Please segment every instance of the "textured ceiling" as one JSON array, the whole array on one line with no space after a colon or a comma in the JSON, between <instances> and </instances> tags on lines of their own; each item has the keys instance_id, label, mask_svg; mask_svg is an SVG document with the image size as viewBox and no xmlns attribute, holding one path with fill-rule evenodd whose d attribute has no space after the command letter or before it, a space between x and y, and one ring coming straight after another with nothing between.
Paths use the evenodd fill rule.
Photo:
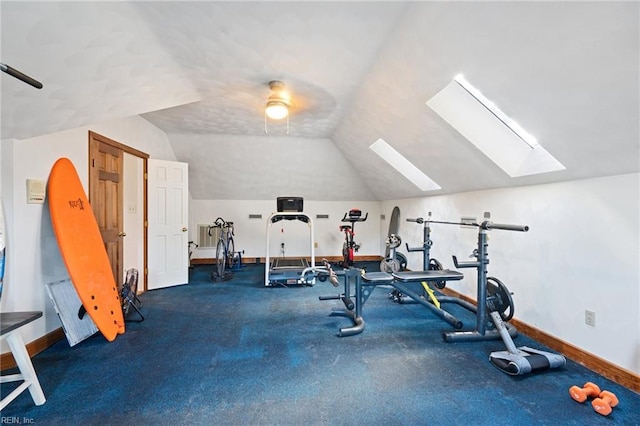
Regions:
<instances>
[{"instance_id":1,"label":"textured ceiling","mask_svg":"<svg viewBox=\"0 0 640 426\"><path fill-rule=\"evenodd\" d=\"M2 56L0 60L42 81L46 87L39 91L2 74L2 138L26 138L138 114L166 132L178 159L190 163L190 192L196 199L270 199L279 194L298 195L317 200L384 200L638 172L640 168L639 118L639 3L633 2L48 2L1 2ZM508 176L424 104L460 72L468 80L538 138L539 143L567 167L564 171L513 179ZM425 194L372 153L367 146L382 137L440 185L443 189ZM268 80L283 79L294 100L288 136L282 123L269 123L267 136L262 108L269 93ZM223 153L229 161L217 163Z\"/></svg>"}]
</instances>

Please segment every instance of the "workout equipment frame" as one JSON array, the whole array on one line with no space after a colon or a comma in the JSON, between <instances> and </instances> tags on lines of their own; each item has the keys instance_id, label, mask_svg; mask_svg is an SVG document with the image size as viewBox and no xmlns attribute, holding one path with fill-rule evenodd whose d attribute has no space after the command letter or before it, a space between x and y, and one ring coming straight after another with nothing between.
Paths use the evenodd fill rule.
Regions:
<instances>
[{"instance_id":1,"label":"workout equipment frame","mask_svg":"<svg viewBox=\"0 0 640 426\"><path fill-rule=\"evenodd\" d=\"M408 252L423 252L423 270L442 270L443 268L441 263L436 259L430 257L430 250L433 244L431 237L431 230L430 226L431 220L431 212L428 212L427 219L420 217L414 219L410 218L405 219L408 222L413 222L419 224L423 224L423 243L422 247L409 247L408 243L404 243ZM435 283L436 287L440 289L445 288L445 282Z\"/></svg>"},{"instance_id":2,"label":"workout equipment frame","mask_svg":"<svg viewBox=\"0 0 640 426\"><path fill-rule=\"evenodd\" d=\"M500 224L489 221L490 213L485 212L485 219L482 223L446 222L431 221L431 223L438 223L474 226L478 228L478 235L477 246L472 255L478 260L469 262L459 262L456 256L453 256L453 262L456 268L477 268L477 292L476 325L475 330L466 331L448 332L443 333L443 339L448 342L473 341L483 340L500 339L501 335L497 329L489 329L489 324L492 324L489 313L498 310L503 321L507 321L513 316L514 310L511 294L501 282L495 278L487 276L487 266L489 262L488 249L488 232L492 230L503 230L525 232L529 230L528 226ZM504 324L510 336L515 337L518 331L509 324ZM490 288L488 282L492 283ZM492 290L490 295L489 288Z\"/></svg>"},{"instance_id":3,"label":"workout equipment frame","mask_svg":"<svg viewBox=\"0 0 640 426\"><path fill-rule=\"evenodd\" d=\"M315 275L311 274L303 273L309 267L315 271L315 247L313 222L311 217L301 212L277 212L270 215L267 221L266 238L265 275L265 286L307 285L311 286L315 285ZM269 253L270 251L270 230L272 225L282 220L298 220L307 224L309 228L310 238L310 252L311 260L310 264L303 258L289 259L275 258L272 263Z\"/></svg>"},{"instance_id":4,"label":"workout equipment frame","mask_svg":"<svg viewBox=\"0 0 640 426\"><path fill-rule=\"evenodd\" d=\"M507 349L506 351L498 351L490 353L490 360L494 366L504 373L511 375L523 375L529 373L562 367L566 365L566 360L564 356L524 346L517 348L507 330L505 324L500 316L498 312L490 312L491 317L498 330Z\"/></svg>"},{"instance_id":5,"label":"workout equipment frame","mask_svg":"<svg viewBox=\"0 0 640 426\"><path fill-rule=\"evenodd\" d=\"M391 286L411 298L417 303L423 305L455 328L459 329L463 327L463 323L448 312L408 288L405 284L410 283L424 283L436 281L459 280L463 278L463 274L451 270L429 271L409 271L392 273L380 272L363 273L360 269L350 268L334 273L338 277L343 277L344 292L337 296L320 296L319 300L341 300L344 304L346 309L335 309L331 311L331 316L343 316L349 318L354 322L352 326L340 328L337 334L340 338L359 334L364 330L365 324L363 316L363 307L377 285ZM468 303L455 298L457 302ZM354 289L354 295L350 292Z\"/></svg>"}]
</instances>

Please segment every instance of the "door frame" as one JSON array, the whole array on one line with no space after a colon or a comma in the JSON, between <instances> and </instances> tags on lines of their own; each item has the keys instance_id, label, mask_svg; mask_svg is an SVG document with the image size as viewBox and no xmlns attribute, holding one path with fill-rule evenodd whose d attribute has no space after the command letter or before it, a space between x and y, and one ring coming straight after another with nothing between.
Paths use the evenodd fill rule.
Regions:
<instances>
[{"instance_id":1,"label":"door frame","mask_svg":"<svg viewBox=\"0 0 640 426\"><path fill-rule=\"evenodd\" d=\"M147 263L147 231L148 227L147 210L147 187L146 183L147 177L147 161L150 155L92 131L88 131L88 157L89 195L93 186L97 184L91 172L92 165L91 160L94 154L92 146L92 141L94 140L120 150L141 159L143 168L142 177L143 203L143 262L142 281L138 286L138 291L147 291L147 285L148 268ZM124 213L125 206L120 204L119 209ZM126 179L123 177L124 185L128 184ZM88 200L91 204L91 199Z\"/></svg>"}]
</instances>

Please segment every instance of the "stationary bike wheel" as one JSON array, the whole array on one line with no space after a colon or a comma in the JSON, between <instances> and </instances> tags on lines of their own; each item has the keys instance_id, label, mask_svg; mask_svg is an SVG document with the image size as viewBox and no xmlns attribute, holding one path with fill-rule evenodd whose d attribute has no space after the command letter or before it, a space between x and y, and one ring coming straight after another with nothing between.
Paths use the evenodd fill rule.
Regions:
<instances>
[{"instance_id":1,"label":"stationary bike wheel","mask_svg":"<svg viewBox=\"0 0 640 426\"><path fill-rule=\"evenodd\" d=\"M227 265L230 270L232 270L235 264L235 247L233 237L230 237L228 241L227 252Z\"/></svg>"},{"instance_id":2,"label":"stationary bike wheel","mask_svg":"<svg viewBox=\"0 0 640 426\"><path fill-rule=\"evenodd\" d=\"M223 240L219 240L216 247L216 268L217 278L222 279L224 275L226 260L224 244Z\"/></svg>"}]
</instances>

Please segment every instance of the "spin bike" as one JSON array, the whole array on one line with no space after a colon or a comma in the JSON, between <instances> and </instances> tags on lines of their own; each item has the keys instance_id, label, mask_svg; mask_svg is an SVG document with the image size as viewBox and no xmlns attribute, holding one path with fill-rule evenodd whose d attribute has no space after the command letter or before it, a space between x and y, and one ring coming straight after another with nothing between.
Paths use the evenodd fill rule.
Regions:
<instances>
[{"instance_id":1,"label":"spin bike","mask_svg":"<svg viewBox=\"0 0 640 426\"><path fill-rule=\"evenodd\" d=\"M339 230L345 234L345 239L342 251L343 258L342 267L347 268L354 265L354 252L358 251L361 246L354 241L355 231L355 222L362 222L366 221L368 217L368 213L367 212L363 218L361 214L361 210L357 209L352 209L346 213L341 220L341 222L347 222L351 225L340 225Z\"/></svg>"}]
</instances>

